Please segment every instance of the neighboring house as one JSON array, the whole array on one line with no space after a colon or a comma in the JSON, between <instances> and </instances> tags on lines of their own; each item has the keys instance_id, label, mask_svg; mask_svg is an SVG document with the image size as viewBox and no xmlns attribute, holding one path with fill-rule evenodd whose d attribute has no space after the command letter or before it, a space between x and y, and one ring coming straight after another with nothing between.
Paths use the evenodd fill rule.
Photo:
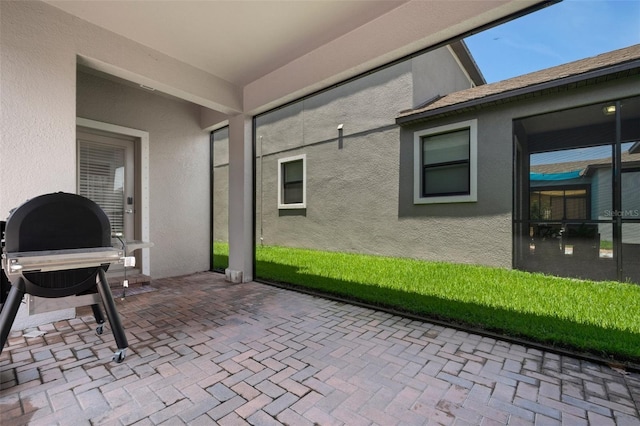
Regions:
<instances>
[{"instance_id":1,"label":"neighboring house","mask_svg":"<svg viewBox=\"0 0 640 426\"><path fill-rule=\"evenodd\" d=\"M256 239L258 243L508 267L584 278L629 280L640 283L640 171L638 142L640 135L640 46L635 46L504 81L456 91L456 84L442 85L441 77L468 69L440 60L452 51L438 50L424 56L424 68L415 67L415 58L256 118ZM215 159L216 145L224 146L223 130L214 143L214 157L217 173L224 176L224 156ZM432 100L417 108L407 109L403 104L416 103ZM439 60L428 61L429 55L442 55ZM225 229L221 222L214 229ZM224 231L216 236L225 240Z\"/></svg>"},{"instance_id":2,"label":"neighboring house","mask_svg":"<svg viewBox=\"0 0 640 426\"><path fill-rule=\"evenodd\" d=\"M590 220L594 219L608 221L614 210L606 206L612 202L610 194L612 190L612 159L610 154L607 158L549 164L531 165L530 178L530 220L560 221L573 220ZM622 169L621 194L622 205L619 215L624 218L640 217L640 157L640 153L633 153L631 149L622 151L621 160ZM601 224L597 226L601 241L605 242L603 246L608 247L613 240L612 231L605 225ZM623 234L623 243L640 244L640 232ZM603 248L601 254L611 254L611 250Z\"/></svg>"},{"instance_id":3,"label":"neighboring house","mask_svg":"<svg viewBox=\"0 0 640 426\"><path fill-rule=\"evenodd\" d=\"M629 280L640 284L640 156L637 149L640 136L640 44L509 80L448 95L422 108L401 113L396 122L402 126L401 155L415 168L406 172L405 181L413 181L414 198L406 197L403 204L417 215L458 216L457 227L467 230L469 237L450 242L459 247L467 247L467 254L456 261L478 258L479 253L472 230L491 222L495 233L506 236L501 245L484 244L484 251L499 252L501 258L515 268L583 278ZM469 170L469 185L478 192L457 186L462 195L430 193L436 173L461 175L460 169ZM468 166L442 162L433 170L429 149L440 140L448 159L454 158L457 147L455 140L466 142L478 156L471 156ZM468 128L472 137L461 138L453 132ZM444 233L445 229L438 227L433 232ZM487 214L487 210L502 214Z\"/></svg>"},{"instance_id":4,"label":"neighboring house","mask_svg":"<svg viewBox=\"0 0 640 426\"><path fill-rule=\"evenodd\" d=\"M484 80L463 43L459 42L405 60L318 94L256 117L256 241L269 245L281 245L329 250L429 258L422 240L427 229L423 218L398 217L398 174L401 166L399 152L400 127L395 124L396 112L420 105L440 95L484 84ZM227 177L226 130L214 132L214 239L227 240Z\"/></svg>"}]
</instances>

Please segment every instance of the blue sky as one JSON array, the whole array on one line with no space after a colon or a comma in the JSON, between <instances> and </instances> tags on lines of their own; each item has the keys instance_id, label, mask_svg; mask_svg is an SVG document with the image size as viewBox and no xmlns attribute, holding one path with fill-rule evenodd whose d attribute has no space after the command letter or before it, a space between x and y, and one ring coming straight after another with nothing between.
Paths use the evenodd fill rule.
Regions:
<instances>
[{"instance_id":1,"label":"blue sky","mask_svg":"<svg viewBox=\"0 0 640 426\"><path fill-rule=\"evenodd\" d=\"M640 0L567 0L472 36L464 40L488 83L498 81L625 47L640 43Z\"/></svg>"}]
</instances>

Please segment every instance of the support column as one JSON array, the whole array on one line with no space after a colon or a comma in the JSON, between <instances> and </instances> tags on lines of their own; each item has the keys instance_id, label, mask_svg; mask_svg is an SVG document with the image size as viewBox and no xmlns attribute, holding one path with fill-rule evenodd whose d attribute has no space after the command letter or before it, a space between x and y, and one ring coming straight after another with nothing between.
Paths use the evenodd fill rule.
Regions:
<instances>
[{"instance_id":1,"label":"support column","mask_svg":"<svg viewBox=\"0 0 640 426\"><path fill-rule=\"evenodd\" d=\"M225 271L226 280L237 283L252 281L253 277L253 253L254 249L253 224L253 205L254 201L253 186L253 136L252 117L242 114L229 117L229 201L228 205L229 211L228 218L229 234L229 266Z\"/></svg>"}]
</instances>

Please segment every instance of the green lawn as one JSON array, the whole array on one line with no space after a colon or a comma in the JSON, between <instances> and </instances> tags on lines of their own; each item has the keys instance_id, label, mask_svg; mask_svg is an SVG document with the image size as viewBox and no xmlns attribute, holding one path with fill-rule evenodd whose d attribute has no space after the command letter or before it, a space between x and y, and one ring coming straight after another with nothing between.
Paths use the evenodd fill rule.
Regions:
<instances>
[{"instance_id":1,"label":"green lawn","mask_svg":"<svg viewBox=\"0 0 640 426\"><path fill-rule=\"evenodd\" d=\"M596 282L568 279L490 267L421 261L410 259L330 252L270 246L257 247L256 273L259 278L274 281L295 284L316 290L443 320L466 324L488 330L559 346L577 349L622 360L640 361L640 286L615 282ZM214 246L214 264L226 266L229 246L217 242Z\"/></svg>"}]
</instances>

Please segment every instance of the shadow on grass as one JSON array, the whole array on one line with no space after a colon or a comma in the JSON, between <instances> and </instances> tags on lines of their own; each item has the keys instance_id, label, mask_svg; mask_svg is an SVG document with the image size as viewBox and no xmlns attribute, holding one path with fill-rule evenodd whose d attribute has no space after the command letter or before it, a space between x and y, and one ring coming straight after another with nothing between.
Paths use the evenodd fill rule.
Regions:
<instances>
[{"instance_id":1,"label":"shadow on grass","mask_svg":"<svg viewBox=\"0 0 640 426\"><path fill-rule=\"evenodd\" d=\"M381 287L310 274L301 271L298 267L271 262L256 260L256 278L282 284L298 286L307 289L373 305L448 323L452 325L484 331L542 344L558 349L562 349L585 355L590 354L613 361L629 361L635 364L640 363L640 334L616 329L610 329L551 316L546 316L486 306L474 303L464 302Z\"/></svg>"},{"instance_id":2,"label":"shadow on grass","mask_svg":"<svg viewBox=\"0 0 640 426\"><path fill-rule=\"evenodd\" d=\"M213 266L213 270L216 271L224 273L225 269L228 268L228 256L226 255L215 254L213 260L214 258Z\"/></svg>"}]
</instances>

